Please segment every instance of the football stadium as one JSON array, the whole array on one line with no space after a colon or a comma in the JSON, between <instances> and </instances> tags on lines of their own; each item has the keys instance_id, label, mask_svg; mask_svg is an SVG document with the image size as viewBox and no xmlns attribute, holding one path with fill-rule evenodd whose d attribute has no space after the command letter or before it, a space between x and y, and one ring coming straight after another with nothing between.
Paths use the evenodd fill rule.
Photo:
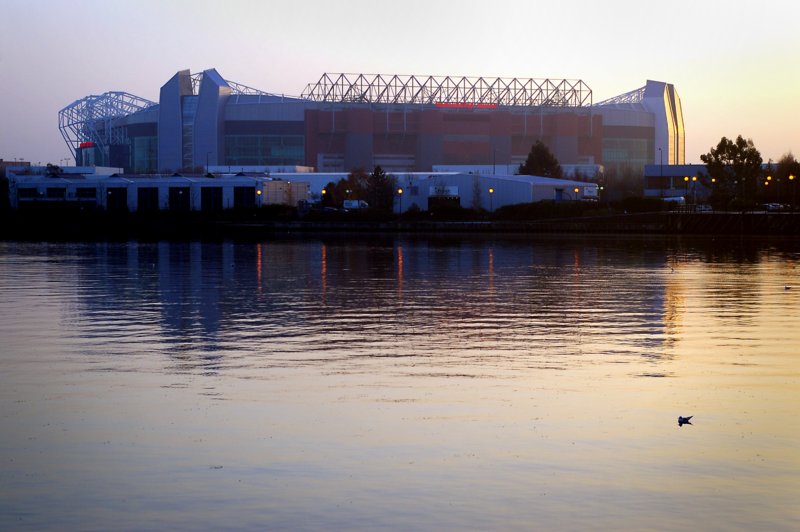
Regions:
<instances>
[{"instance_id":1,"label":"football stadium","mask_svg":"<svg viewBox=\"0 0 800 532\"><path fill-rule=\"evenodd\" d=\"M440 168L511 168L524 162L534 142L545 142L570 176L578 171L590 177L600 168L610 171L626 168L641 171L646 164L684 164L684 130L680 100L673 84L648 80L641 88L595 103L591 88L582 80L346 74L325 74L296 96L274 94L225 79L213 68L199 73L181 70L160 87L158 102L125 92L113 91L82 97L59 111L59 129L78 166L114 167L135 174L168 174L176 172L208 172L209 166L237 168L265 166L309 167L318 172L344 172L381 166L386 172L430 172Z\"/></svg>"}]
</instances>

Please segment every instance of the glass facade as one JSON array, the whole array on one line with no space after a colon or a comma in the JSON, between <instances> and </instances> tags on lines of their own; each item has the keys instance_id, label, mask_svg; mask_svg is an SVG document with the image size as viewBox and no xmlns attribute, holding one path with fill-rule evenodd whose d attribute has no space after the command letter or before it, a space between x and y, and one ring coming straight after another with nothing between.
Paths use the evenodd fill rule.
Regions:
<instances>
[{"instance_id":1,"label":"glass facade","mask_svg":"<svg viewBox=\"0 0 800 532\"><path fill-rule=\"evenodd\" d=\"M607 169L613 169L619 171L625 167L636 168L643 168L645 164L652 164L652 154L654 150L654 141L647 139L625 138L603 138L603 164Z\"/></svg>"},{"instance_id":2,"label":"glass facade","mask_svg":"<svg viewBox=\"0 0 800 532\"><path fill-rule=\"evenodd\" d=\"M234 166L265 165L303 165L305 160L304 135L227 134L225 138L225 160L224 164Z\"/></svg>"},{"instance_id":3,"label":"glass facade","mask_svg":"<svg viewBox=\"0 0 800 532\"><path fill-rule=\"evenodd\" d=\"M194 129L194 121L198 105L198 96L184 96L182 100L182 162L184 168L191 168L193 159Z\"/></svg>"},{"instance_id":4,"label":"glass facade","mask_svg":"<svg viewBox=\"0 0 800 532\"><path fill-rule=\"evenodd\" d=\"M158 159L158 140L157 136L142 136L130 138L130 168L136 173L150 173L157 171Z\"/></svg>"}]
</instances>

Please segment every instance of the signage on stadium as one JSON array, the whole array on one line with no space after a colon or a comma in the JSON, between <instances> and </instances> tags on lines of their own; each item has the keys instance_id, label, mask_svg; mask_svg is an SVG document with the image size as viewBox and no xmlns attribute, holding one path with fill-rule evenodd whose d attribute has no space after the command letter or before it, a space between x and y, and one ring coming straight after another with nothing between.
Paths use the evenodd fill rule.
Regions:
<instances>
[{"instance_id":1,"label":"signage on stadium","mask_svg":"<svg viewBox=\"0 0 800 532\"><path fill-rule=\"evenodd\" d=\"M478 109L495 109L498 107L497 104L491 103L476 103L454 102L436 102L435 106L439 108Z\"/></svg>"}]
</instances>

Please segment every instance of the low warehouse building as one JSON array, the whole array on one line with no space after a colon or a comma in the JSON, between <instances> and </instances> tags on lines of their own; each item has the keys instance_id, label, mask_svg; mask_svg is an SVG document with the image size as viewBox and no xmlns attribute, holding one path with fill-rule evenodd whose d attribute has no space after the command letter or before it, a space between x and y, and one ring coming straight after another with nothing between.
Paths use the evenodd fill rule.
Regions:
<instances>
[{"instance_id":1,"label":"low warehouse building","mask_svg":"<svg viewBox=\"0 0 800 532\"><path fill-rule=\"evenodd\" d=\"M11 207L16 209L70 207L118 212L167 211L194 211L213 212L231 209L249 209L271 204L297 205L301 201L317 202L321 199L323 187L347 178L347 173L314 173L302 172L268 175L264 173L208 174L204 176L166 175L125 175L117 168L83 167L64 168L55 173L52 168L32 167L24 169L9 170L9 198ZM482 175L454 172L434 172L430 173L399 173L394 176L396 180L394 212L402 212L412 209L429 210L432 206L444 204L470 209L494 210L507 205L544 201L566 201L597 200L598 185L589 182L524 175Z\"/></svg>"}]
</instances>

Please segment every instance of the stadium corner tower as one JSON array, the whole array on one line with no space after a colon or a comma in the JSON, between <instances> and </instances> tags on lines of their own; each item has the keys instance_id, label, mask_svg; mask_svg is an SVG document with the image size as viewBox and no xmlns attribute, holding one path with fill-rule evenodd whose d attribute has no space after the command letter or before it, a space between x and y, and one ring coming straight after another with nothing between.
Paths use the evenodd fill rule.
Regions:
<instances>
[{"instance_id":1,"label":"stadium corner tower","mask_svg":"<svg viewBox=\"0 0 800 532\"><path fill-rule=\"evenodd\" d=\"M593 103L591 89L581 80L343 74L325 74L296 98L269 93L226 80L213 68L196 74L181 70L161 87L158 103L124 92L108 92L79 99L59 112L59 128L78 165L112 166L138 173L169 173L222 165L236 166L287 165L315 167L318 172L347 171L379 165L388 172L429 171L436 165L522 164L535 141L543 140L562 164L603 165L607 170L638 169L649 163L684 164L684 131L680 100L672 84L648 80L645 86L599 103Z\"/></svg>"}]
</instances>

